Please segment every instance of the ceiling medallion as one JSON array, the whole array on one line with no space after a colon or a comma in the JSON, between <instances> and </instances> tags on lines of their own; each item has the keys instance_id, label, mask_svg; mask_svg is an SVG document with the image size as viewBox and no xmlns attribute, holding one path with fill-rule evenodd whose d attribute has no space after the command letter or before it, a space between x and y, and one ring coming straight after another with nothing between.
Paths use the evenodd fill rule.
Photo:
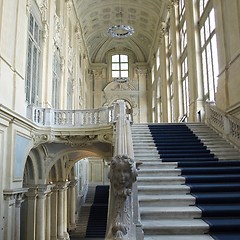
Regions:
<instances>
[{"instance_id":1,"label":"ceiling medallion","mask_svg":"<svg viewBox=\"0 0 240 240\"><path fill-rule=\"evenodd\" d=\"M108 29L108 33L111 37L118 38L125 38L130 36L133 35L134 31L133 27L132 27L128 25L115 25L113 26Z\"/></svg>"}]
</instances>

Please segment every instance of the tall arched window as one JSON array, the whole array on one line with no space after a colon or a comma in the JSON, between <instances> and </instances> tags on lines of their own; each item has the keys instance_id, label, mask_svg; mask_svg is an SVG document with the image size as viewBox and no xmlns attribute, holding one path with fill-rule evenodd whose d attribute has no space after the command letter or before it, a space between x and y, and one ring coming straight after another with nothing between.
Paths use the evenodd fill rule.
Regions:
<instances>
[{"instance_id":1,"label":"tall arched window","mask_svg":"<svg viewBox=\"0 0 240 240\"><path fill-rule=\"evenodd\" d=\"M181 73L182 88L183 104L183 113L188 115L189 109L189 89L188 73L188 68L187 49L187 35L186 20L186 16L185 11L186 13L185 4L185 0L180 0L179 3L179 19L180 39L180 53Z\"/></svg>"},{"instance_id":2,"label":"tall arched window","mask_svg":"<svg viewBox=\"0 0 240 240\"><path fill-rule=\"evenodd\" d=\"M199 14L200 20L199 18L200 34L201 50L202 62L203 72L204 90L204 94L207 99L211 100L215 100L215 96L217 85L218 77L217 79L219 69L218 68L218 58L217 47L216 36L215 27L216 29L215 20L215 14L214 9L212 5L212 1L206 0L199 0Z\"/></svg>"},{"instance_id":3,"label":"tall arched window","mask_svg":"<svg viewBox=\"0 0 240 240\"><path fill-rule=\"evenodd\" d=\"M38 105L39 101L40 93L40 78L41 54L41 50L42 32L40 26L35 17L32 13L30 13L28 31L28 43L27 54L26 79L25 88L26 96L26 100L29 104L33 104Z\"/></svg>"},{"instance_id":4,"label":"tall arched window","mask_svg":"<svg viewBox=\"0 0 240 240\"><path fill-rule=\"evenodd\" d=\"M60 105L60 95L61 77L61 63L60 52L58 48L57 48L54 54L53 59L53 72L52 89L52 107L56 109L59 109Z\"/></svg>"},{"instance_id":5,"label":"tall arched window","mask_svg":"<svg viewBox=\"0 0 240 240\"><path fill-rule=\"evenodd\" d=\"M124 78L128 78L129 74L129 67L128 56L126 55L119 54L115 55L112 55L112 78L115 79Z\"/></svg>"}]
</instances>

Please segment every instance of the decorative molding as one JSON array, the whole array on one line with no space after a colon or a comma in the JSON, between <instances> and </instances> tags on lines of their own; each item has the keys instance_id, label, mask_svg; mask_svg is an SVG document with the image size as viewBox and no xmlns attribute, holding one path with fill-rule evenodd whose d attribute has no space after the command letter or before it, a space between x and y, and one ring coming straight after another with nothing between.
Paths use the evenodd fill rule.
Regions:
<instances>
[{"instance_id":1,"label":"decorative molding","mask_svg":"<svg viewBox=\"0 0 240 240\"><path fill-rule=\"evenodd\" d=\"M34 147L36 147L40 145L41 144L52 142L54 141L55 137L54 135L50 134L42 134L32 133L31 135Z\"/></svg>"},{"instance_id":2,"label":"decorative molding","mask_svg":"<svg viewBox=\"0 0 240 240\"><path fill-rule=\"evenodd\" d=\"M32 5L32 0L27 0L26 3L26 10L27 14L30 14L30 10Z\"/></svg>"},{"instance_id":3,"label":"decorative molding","mask_svg":"<svg viewBox=\"0 0 240 240\"><path fill-rule=\"evenodd\" d=\"M63 142L67 145L70 145L72 147L83 147L91 145L92 143L97 141L98 136L97 135L93 135L81 136L78 135L74 136L56 136L56 138L59 142Z\"/></svg>"},{"instance_id":4,"label":"decorative molding","mask_svg":"<svg viewBox=\"0 0 240 240\"><path fill-rule=\"evenodd\" d=\"M65 0L65 1L67 5L67 10L69 14L70 14L73 8L73 4L72 0Z\"/></svg>"},{"instance_id":5,"label":"decorative molding","mask_svg":"<svg viewBox=\"0 0 240 240\"><path fill-rule=\"evenodd\" d=\"M43 42L47 42L46 41L49 35L49 26L47 20L44 20L43 23L43 27L42 34Z\"/></svg>"},{"instance_id":6,"label":"decorative molding","mask_svg":"<svg viewBox=\"0 0 240 240\"><path fill-rule=\"evenodd\" d=\"M165 22L161 22L160 38L164 38L165 34L166 36L167 30L167 24Z\"/></svg>"},{"instance_id":7,"label":"decorative molding","mask_svg":"<svg viewBox=\"0 0 240 240\"><path fill-rule=\"evenodd\" d=\"M63 45L61 36L63 31L63 24L62 24L60 19L56 13L54 16L54 38L53 36L54 41L54 45L60 49L61 52L62 48Z\"/></svg>"}]
</instances>

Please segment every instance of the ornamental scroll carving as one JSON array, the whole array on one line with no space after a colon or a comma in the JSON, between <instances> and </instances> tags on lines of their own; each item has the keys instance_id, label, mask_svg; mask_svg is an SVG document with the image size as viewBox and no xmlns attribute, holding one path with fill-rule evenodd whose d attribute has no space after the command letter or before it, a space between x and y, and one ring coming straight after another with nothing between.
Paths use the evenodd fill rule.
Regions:
<instances>
[{"instance_id":1,"label":"ornamental scroll carving","mask_svg":"<svg viewBox=\"0 0 240 240\"><path fill-rule=\"evenodd\" d=\"M132 185L136 180L137 174L137 170L135 162L129 156L125 155L118 155L113 158L111 162L111 166L109 176L111 182L112 194L113 192L112 198L114 198L114 212L112 221L111 232L113 239L119 240L128 239L128 234L130 230L131 222L130 196L132 191Z\"/></svg>"}]
</instances>

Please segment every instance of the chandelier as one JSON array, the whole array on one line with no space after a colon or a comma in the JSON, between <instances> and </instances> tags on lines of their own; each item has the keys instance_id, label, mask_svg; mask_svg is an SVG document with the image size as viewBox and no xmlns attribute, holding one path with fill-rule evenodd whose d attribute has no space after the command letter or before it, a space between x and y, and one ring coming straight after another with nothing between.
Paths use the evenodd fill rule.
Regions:
<instances>
[{"instance_id":1,"label":"chandelier","mask_svg":"<svg viewBox=\"0 0 240 240\"><path fill-rule=\"evenodd\" d=\"M128 25L115 25L113 26L108 29L108 33L111 37L118 38L125 38L130 36L133 35L134 31L133 27L132 27Z\"/></svg>"},{"instance_id":2,"label":"chandelier","mask_svg":"<svg viewBox=\"0 0 240 240\"><path fill-rule=\"evenodd\" d=\"M108 35L114 38L126 38L133 35L134 31L134 28L132 26L128 25L122 24L123 15L123 11L121 5L121 0L119 0L119 12L117 14L118 18L120 15L120 22L119 24L115 24L112 26L108 28Z\"/></svg>"}]
</instances>

